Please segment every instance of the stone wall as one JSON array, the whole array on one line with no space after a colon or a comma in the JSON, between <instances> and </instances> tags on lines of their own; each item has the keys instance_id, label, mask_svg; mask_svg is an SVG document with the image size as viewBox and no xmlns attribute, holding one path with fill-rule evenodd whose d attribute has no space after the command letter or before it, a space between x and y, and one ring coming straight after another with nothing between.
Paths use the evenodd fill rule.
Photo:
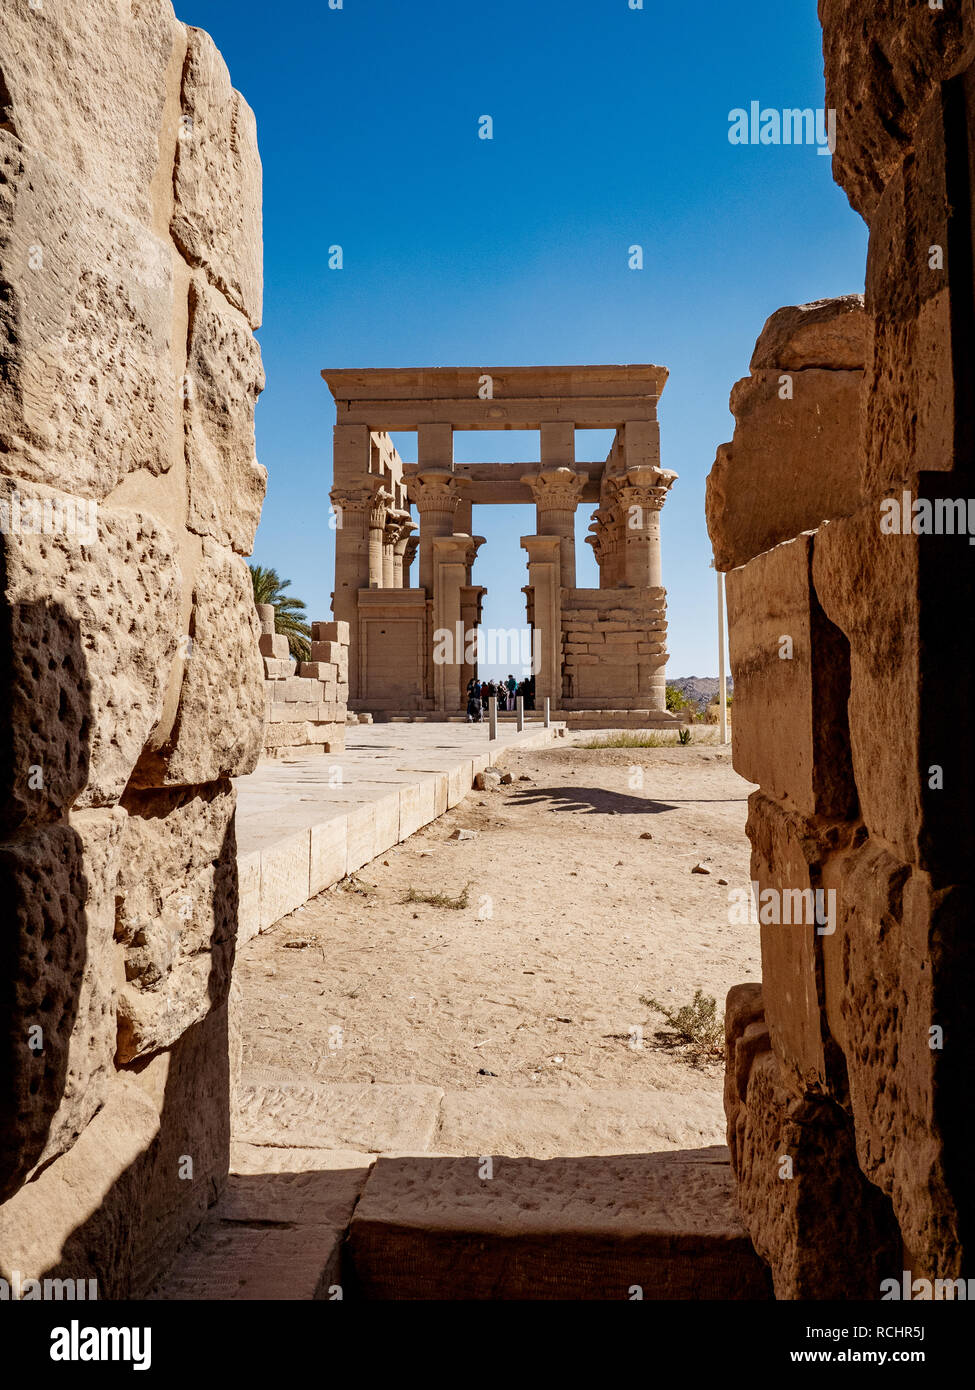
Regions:
<instances>
[{"instance_id":1,"label":"stone wall","mask_svg":"<svg viewBox=\"0 0 975 1390\"><path fill-rule=\"evenodd\" d=\"M266 475L254 457L253 412L264 381L254 331L261 319L261 172L254 119L207 34L178 23L168 0L50 0L42 6L5 4L0 11L0 579L0 702L3 706L0 872L4 917L0 980L0 1275L96 1277L100 1298L141 1293L216 1196L227 1174L232 1051L228 1000L238 921L233 776L252 770L261 750L263 700L257 626L246 562L261 509Z\"/></svg>"},{"instance_id":2,"label":"stone wall","mask_svg":"<svg viewBox=\"0 0 975 1390\"><path fill-rule=\"evenodd\" d=\"M742 1210L758 1251L770 1262L779 1298L880 1297L883 1278L949 1279L971 1275L972 1195L967 1175L975 1104L965 1025L974 958L970 925L973 761L972 552L967 534L933 533L921 518L940 501L972 496L975 323L969 134L975 126L975 21L970 7L878 6L870 0L822 0L828 103L839 112L835 174L871 227L863 312L850 299L779 312L759 339L751 380L735 389L736 439L720 452L709 486L709 526L719 567L726 570L735 695L734 766L761 789L751 796L748 827L761 924L763 984L732 989L727 1008L726 1111ZM780 401L768 382L794 369L794 396ZM891 526L892 502L906 496L907 527ZM800 366L812 337L816 359Z\"/></svg>"},{"instance_id":3,"label":"stone wall","mask_svg":"<svg viewBox=\"0 0 975 1390\"><path fill-rule=\"evenodd\" d=\"M288 637L275 634L273 605L258 605L258 616L261 627L260 648L264 670L265 716L263 747L266 755L275 756L296 748L316 749L327 754L344 751L349 685L349 627L344 621L312 623L311 660L297 665L290 659Z\"/></svg>"},{"instance_id":4,"label":"stone wall","mask_svg":"<svg viewBox=\"0 0 975 1390\"><path fill-rule=\"evenodd\" d=\"M641 589L606 589L592 590L567 589L562 592L562 698L558 705L563 710L608 709L633 709L661 711L665 708L666 618L666 592L663 588Z\"/></svg>"}]
</instances>

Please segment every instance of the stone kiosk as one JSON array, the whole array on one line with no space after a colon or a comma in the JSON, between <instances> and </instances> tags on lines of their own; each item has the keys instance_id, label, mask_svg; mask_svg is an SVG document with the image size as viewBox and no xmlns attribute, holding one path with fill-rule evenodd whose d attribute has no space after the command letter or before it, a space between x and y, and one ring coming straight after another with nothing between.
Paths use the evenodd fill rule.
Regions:
<instances>
[{"instance_id":1,"label":"stone kiosk","mask_svg":"<svg viewBox=\"0 0 975 1390\"><path fill-rule=\"evenodd\" d=\"M538 708L545 699L576 722L622 714L616 722L671 723L665 704L666 596L661 574L660 511L677 474L661 468L656 404L668 376L664 367L638 366L329 370L322 373L336 401L333 503L336 531L335 620L350 624L349 707L386 716L415 712L445 718L465 711L467 683L476 670L473 645L485 589L473 583L473 567L483 538L473 534L472 506L535 503L537 534L521 537L528 567L527 612L532 634ZM540 463L454 463L453 430L539 430ZM599 589L576 588L575 515L578 504L595 506L590 537L600 572ZM576 429L615 429L613 447L604 463L576 462ZM417 432L417 464L404 464L388 431ZM411 583L412 559L419 552L417 580ZM444 632L458 635L449 645L438 639Z\"/></svg>"}]
</instances>

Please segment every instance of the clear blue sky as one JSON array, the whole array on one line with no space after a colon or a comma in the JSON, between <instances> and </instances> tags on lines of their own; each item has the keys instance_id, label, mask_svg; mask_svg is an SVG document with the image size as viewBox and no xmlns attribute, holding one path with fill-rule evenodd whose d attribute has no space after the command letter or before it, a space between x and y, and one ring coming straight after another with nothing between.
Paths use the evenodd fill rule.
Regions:
<instances>
[{"instance_id":1,"label":"clear blue sky","mask_svg":"<svg viewBox=\"0 0 975 1390\"><path fill-rule=\"evenodd\" d=\"M257 117L264 172L265 306L261 340L268 382L257 413L258 456L271 475L254 558L290 578L313 618L328 618L334 566L328 517L333 409L321 367L655 362L672 372L660 405L663 463L681 475L663 512L664 576L669 595L671 675L716 674L714 582L704 516L704 486L718 443L730 438L729 389L743 375L765 317L782 305L862 290L866 230L830 177L830 160L803 146L738 147L728 143L729 112L754 100L776 109L824 105L821 44L815 1L645 0L641 11L622 0L349 0L335 11L323 0L176 0L179 17L210 32ZM487 537L474 578L489 589L483 621L502 627L523 625L525 568L519 537L535 529L530 508L475 508L475 530ZM456 435L458 461L526 458L526 435ZM580 435L580 457L605 457L605 437ZM579 585L596 584L590 547L580 545ZM477 139L479 116L494 117L494 141ZM631 244L644 246L644 270L627 268ZM327 249L343 246L344 269L328 270Z\"/></svg>"}]
</instances>

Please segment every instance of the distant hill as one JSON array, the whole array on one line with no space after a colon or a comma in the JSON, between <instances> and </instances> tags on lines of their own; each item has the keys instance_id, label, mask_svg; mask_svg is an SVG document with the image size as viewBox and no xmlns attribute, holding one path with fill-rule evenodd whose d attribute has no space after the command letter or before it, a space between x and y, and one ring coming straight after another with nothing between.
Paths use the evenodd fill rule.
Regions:
<instances>
[{"instance_id":1,"label":"distant hill","mask_svg":"<svg viewBox=\"0 0 975 1390\"><path fill-rule=\"evenodd\" d=\"M678 689L688 698L692 700L702 709L714 698L718 696L719 682L718 677L700 677L693 676L687 677L667 678L667 685ZM733 681L729 673L727 680L727 690L730 695L733 690Z\"/></svg>"}]
</instances>

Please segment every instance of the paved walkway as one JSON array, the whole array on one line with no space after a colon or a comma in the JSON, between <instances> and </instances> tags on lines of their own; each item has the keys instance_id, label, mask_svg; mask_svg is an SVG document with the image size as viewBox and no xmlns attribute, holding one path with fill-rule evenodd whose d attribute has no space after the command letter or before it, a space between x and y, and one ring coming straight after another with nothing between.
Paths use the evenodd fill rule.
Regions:
<instances>
[{"instance_id":1,"label":"paved walkway","mask_svg":"<svg viewBox=\"0 0 975 1390\"><path fill-rule=\"evenodd\" d=\"M505 749L543 747L558 737L562 726L528 728L522 734L502 728L495 743L489 742L487 726L444 723L412 724L350 725L345 752L339 754L297 753L289 759L266 760L249 776L237 779L238 805L236 824L240 897L239 940L240 945L455 806L471 789L474 777Z\"/></svg>"}]
</instances>

